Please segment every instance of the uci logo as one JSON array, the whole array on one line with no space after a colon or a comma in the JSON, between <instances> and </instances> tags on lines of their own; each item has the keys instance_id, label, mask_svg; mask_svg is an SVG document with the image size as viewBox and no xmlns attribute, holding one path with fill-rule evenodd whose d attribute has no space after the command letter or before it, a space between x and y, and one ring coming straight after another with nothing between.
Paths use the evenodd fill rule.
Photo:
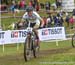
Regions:
<instances>
[{"instance_id":1,"label":"uci logo","mask_svg":"<svg viewBox=\"0 0 75 65\"><path fill-rule=\"evenodd\" d=\"M46 30L42 30L42 35L48 35L49 33L48 29L44 29Z\"/></svg>"},{"instance_id":2,"label":"uci logo","mask_svg":"<svg viewBox=\"0 0 75 65\"><path fill-rule=\"evenodd\" d=\"M18 36L18 32L16 31L14 32L12 32L11 35L12 38L17 38Z\"/></svg>"}]
</instances>

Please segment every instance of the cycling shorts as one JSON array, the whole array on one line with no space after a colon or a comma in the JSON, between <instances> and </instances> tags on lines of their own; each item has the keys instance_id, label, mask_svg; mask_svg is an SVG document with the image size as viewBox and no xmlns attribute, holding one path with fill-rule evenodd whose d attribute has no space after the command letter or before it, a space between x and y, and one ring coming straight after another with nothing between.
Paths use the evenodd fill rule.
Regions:
<instances>
[{"instance_id":1,"label":"cycling shorts","mask_svg":"<svg viewBox=\"0 0 75 65\"><path fill-rule=\"evenodd\" d=\"M38 20L34 21L36 22L31 22L30 25L30 27L37 29L40 27L40 21Z\"/></svg>"}]
</instances>

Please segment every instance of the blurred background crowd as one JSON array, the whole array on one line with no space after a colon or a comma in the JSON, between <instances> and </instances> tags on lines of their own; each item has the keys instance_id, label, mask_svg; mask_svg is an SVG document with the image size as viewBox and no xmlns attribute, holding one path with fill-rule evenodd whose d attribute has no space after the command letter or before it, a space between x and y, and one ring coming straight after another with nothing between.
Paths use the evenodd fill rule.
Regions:
<instances>
[{"instance_id":1,"label":"blurred background crowd","mask_svg":"<svg viewBox=\"0 0 75 65\"><path fill-rule=\"evenodd\" d=\"M26 8L29 4L29 6L33 6L36 11L39 12L40 10L44 10L44 12L48 15L46 16L42 16L43 19L45 24L44 23L44 28L47 27L51 27L64 26L64 21L67 25L68 28L69 26L72 30L75 26L74 22L75 24L75 9L72 9L74 10L70 13L66 12L61 9L62 5L62 0L54 0L56 1L52 4L53 3L49 3L51 2L49 1L44 2L46 3L40 2L40 0L28 0L30 1L24 0L0 0L1 4L0 5L0 11L1 13L5 12L9 12L13 13L18 12L19 14L19 11L25 11ZM22 23L19 21L18 23L17 21L16 27L17 25L17 29L22 29L24 25L24 23Z\"/></svg>"}]
</instances>

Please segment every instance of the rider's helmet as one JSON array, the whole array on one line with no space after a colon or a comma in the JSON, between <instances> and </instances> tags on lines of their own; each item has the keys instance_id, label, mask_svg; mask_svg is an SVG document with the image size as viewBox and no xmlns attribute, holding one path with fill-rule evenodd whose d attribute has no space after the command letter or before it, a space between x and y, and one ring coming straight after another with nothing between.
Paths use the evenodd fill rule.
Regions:
<instances>
[{"instance_id":1,"label":"rider's helmet","mask_svg":"<svg viewBox=\"0 0 75 65\"><path fill-rule=\"evenodd\" d=\"M31 6L27 6L26 8L26 12L29 12L34 10L35 9Z\"/></svg>"}]
</instances>

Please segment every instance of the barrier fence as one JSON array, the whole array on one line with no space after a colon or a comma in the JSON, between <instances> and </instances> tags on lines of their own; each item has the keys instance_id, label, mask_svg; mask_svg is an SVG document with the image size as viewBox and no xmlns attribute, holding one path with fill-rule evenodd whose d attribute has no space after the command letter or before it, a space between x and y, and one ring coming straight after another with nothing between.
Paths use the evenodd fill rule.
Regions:
<instances>
[{"instance_id":1,"label":"barrier fence","mask_svg":"<svg viewBox=\"0 0 75 65\"><path fill-rule=\"evenodd\" d=\"M27 30L8 30L6 31L0 31L0 45L7 44L15 43L19 43L24 42L27 34ZM47 28L39 29L38 32L40 41L48 40L52 39L50 40L55 39L66 39L65 32L65 31L64 27L53 27L51 28Z\"/></svg>"},{"instance_id":2,"label":"barrier fence","mask_svg":"<svg viewBox=\"0 0 75 65\"><path fill-rule=\"evenodd\" d=\"M71 40L73 38L69 37L71 38L67 38L63 40L54 40L42 41L43 42L56 42L56 46L59 46L59 41ZM5 49L5 45L3 43L2 48L4 54ZM17 44L16 49L19 50L19 44ZM74 34L69 34L66 36L70 36L71 35L72 36Z\"/></svg>"},{"instance_id":3,"label":"barrier fence","mask_svg":"<svg viewBox=\"0 0 75 65\"><path fill-rule=\"evenodd\" d=\"M66 38L67 36L71 36L74 34L66 34L65 36L65 31L64 27L54 27L52 28L46 28L38 30L39 34L40 41L44 42L56 42L57 47L58 46L58 42L61 41L66 40L70 40L71 38L72 37ZM27 30L9 30L7 31L0 31L0 45L4 46L3 47L3 51L4 53L4 48L5 44L10 44L17 43L23 43L25 40L27 32ZM17 51L19 49L19 45L17 44ZM47 40L48 40L49 41L47 41Z\"/></svg>"}]
</instances>

